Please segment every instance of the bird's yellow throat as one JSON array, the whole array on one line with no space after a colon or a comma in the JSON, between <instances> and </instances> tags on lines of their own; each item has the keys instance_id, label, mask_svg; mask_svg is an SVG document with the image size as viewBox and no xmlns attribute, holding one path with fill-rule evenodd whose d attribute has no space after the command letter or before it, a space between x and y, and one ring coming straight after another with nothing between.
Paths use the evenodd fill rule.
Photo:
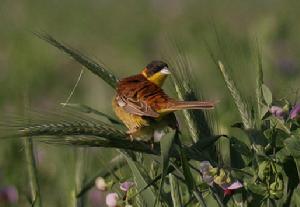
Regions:
<instances>
[{"instance_id":1,"label":"bird's yellow throat","mask_svg":"<svg viewBox=\"0 0 300 207\"><path fill-rule=\"evenodd\" d=\"M160 72L158 72L149 77L147 75L144 70L142 73L144 77L145 77L150 81L159 86L162 86L164 82L167 77L167 74L164 74Z\"/></svg>"}]
</instances>

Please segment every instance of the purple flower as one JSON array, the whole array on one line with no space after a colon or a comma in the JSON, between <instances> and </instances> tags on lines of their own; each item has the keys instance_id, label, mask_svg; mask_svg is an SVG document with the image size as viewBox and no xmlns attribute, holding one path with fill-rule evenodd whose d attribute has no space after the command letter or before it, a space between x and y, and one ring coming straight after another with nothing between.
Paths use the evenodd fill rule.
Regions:
<instances>
[{"instance_id":1,"label":"purple flower","mask_svg":"<svg viewBox=\"0 0 300 207\"><path fill-rule=\"evenodd\" d=\"M18 192L16 188L12 186L6 186L8 187L4 187L0 189L0 204L1 202L13 204L17 203L18 199L19 195L18 197Z\"/></svg>"},{"instance_id":2,"label":"purple flower","mask_svg":"<svg viewBox=\"0 0 300 207\"><path fill-rule=\"evenodd\" d=\"M203 182L207 183L208 185L213 186L214 178L214 177L210 171L213 168L209 161L202 161L200 164L200 170L199 168L201 175L202 173L202 178Z\"/></svg>"},{"instance_id":3,"label":"purple flower","mask_svg":"<svg viewBox=\"0 0 300 207\"><path fill-rule=\"evenodd\" d=\"M300 113L300 104L296 104L293 108L290 113L290 117L291 119L295 119L299 117Z\"/></svg>"},{"instance_id":4,"label":"purple flower","mask_svg":"<svg viewBox=\"0 0 300 207\"><path fill-rule=\"evenodd\" d=\"M203 174L208 174L209 173L209 169L213 167L212 166L209 161L202 161L200 164L200 172Z\"/></svg>"},{"instance_id":5,"label":"purple flower","mask_svg":"<svg viewBox=\"0 0 300 207\"><path fill-rule=\"evenodd\" d=\"M272 106L269 110L270 113L272 113L272 115L279 118L283 118L284 117L284 113L285 113L283 109L284 108L282 108L278 106Z\"/></svg>"},{"instance_id":6,"label":"purple flower","mask_svg":"<svg viewBox=\"0 0 300 207\"><path fill-rule=\"evenodd\" d=\"M107 193L106 200L106 205L109 207L116 207L117 205L117 204L119 197L117 193L109 193L108 195Z\"/></svg>"},{"instance_id":7,"label":"purple flower","mask_svg":"<svg viewBox=\"0 0 300 207\"><path fill-rule=\"evenodd\" d=\"M231 190L235 190L243 187L243 184L238 181L233 182L232 184L225 186L221 186L224 190L227 189Z\"/></svg>"},{"instance_id":8,"label":"purple flower","mask_svg":"<svg viewBox=\"0 0 300 207\"><path fill-rule=\"evenodd\" d=\"M135 182L128 181L124 182L120 184L120 188L121 190L126 192L132 187L136 184L133 183Z\"/></svg>"},{"instance_id":9,"label":"purple flower","mask_svg":"<svg viewBox=\"0 0 300 207\"><path fill-rule=\"evenodd\" d=\"M231 178L225 170L221 168L220 169L216 168L213 168L209 161L202 161L200 164L200 172L202 175L202 181L206 183L211 186L215 185L214 184L214 183L222 188L224 192L224 196L228 196L233 194L235 190L243 187L243 184L238 181L233 182L231 181L232 179Z\"/></svg>"},{"instance_id":10,"label":"purple flower","mask_svg":"<svg viewBox=\"0 0 300 207\"><path fill-rule=\"evenodd\" d=\"M236 181L234 182L229 185L221 185L221 187L224 191L224 196L229 196L233 194L235 192L233 191L239 189L243 187L243 184L238 181Z\"/></svg>"},{"instance_id":11,"label":"purple flower","mask_svg":"<svg viewBox=\"0 0 300 207\"><path fill-rule=\"evenodd\" d=\"M213 176L207 174L203 174L202 177L203 182L207 183L208 185L213 186L214 178Z\"/></svg>"}]
</instances>

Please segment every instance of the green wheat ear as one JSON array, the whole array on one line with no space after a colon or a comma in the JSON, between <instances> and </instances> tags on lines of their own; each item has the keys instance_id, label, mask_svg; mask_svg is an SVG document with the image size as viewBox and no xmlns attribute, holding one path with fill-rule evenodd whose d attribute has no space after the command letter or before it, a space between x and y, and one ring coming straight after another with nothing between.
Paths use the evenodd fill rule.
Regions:
<instances>
[{"instance_id":1,"label":"green wheat ear","mask_svg":"<svg viewBox=\"0 0 300 207\"><path fill-rule=\"evenodd\" d=\"M168 54L167 60L171 65L173 67L172 80L179 99L184 100L190 101L195 100L200 100L203 98L200 92L199 94L199 89L195 89L194 85L195 81L192 74L190 62L182 47L182 44L176 41L171 41L171 45L166 48L172 48L170 52L169 49L164 53ZM212 136L212 130L214 122L211 118L206 112L199 110L183 110L183 114L187 124L189 128L189 131L194 143L202 136L203 137ZM173 51L177 53L171 52Z\"/></svg>"},{"instance_id":2,"label":"green wheat ear","mask_svg":"<svg viewBox=\"0 0 300 207\"><path fill-rule=\"evenodd\" d=\"M79 122L65 121L64 122L52 123L46 123L44 124L25 127L19 130L20 136L72 136L76 135L89 136L96 136L114 140L123 139L128 136L125 133L113 127L103 123L97 123L78 121Z\"/></svg>"},{"instance_id":3,"label":"green wheat ear","mask_svg":"<svg viewBox=\"0 0 300 207\"><path fill-rule=\"evenodd\" d=\"M223 76L225 83L231 94L237 107L241 117L243 123L245 128L248 129L253 128L253 124L251 116L249 113L249 111L247 105L244 101L240 93L233 80L228 73L225 68L222 62L220 61L218 61L218 67L220 70Z\"/></svg>"},{"instance_id":4,"label":"green wheat ear","mask_svg":"<svg viewBox=\"0 0 300 207\"><path fill-rule=\"evenodd\" d=\"M93 60L73 49L60 42L54 38L50 35L45 33L34 32L34 35L45 41L58 49L71 56L74 60L78 62L89 70L96 75L102 79L107 83L113 88L115 88L118 80L118 78L112 73L107 69L102 66Z\"/></svg>"}]
</instances>

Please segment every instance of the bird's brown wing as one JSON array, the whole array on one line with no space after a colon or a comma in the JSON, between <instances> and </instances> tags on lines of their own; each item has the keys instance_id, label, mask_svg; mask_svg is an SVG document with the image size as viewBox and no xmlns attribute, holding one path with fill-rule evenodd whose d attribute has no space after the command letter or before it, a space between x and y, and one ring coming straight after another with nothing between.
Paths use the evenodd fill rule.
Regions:
<instances>
[{"instance_id":1,"label":"bird's brown wing","mask_svg":"<svg viewBox=\"0 0 300 207\"><path fill-rule=\"evenodd\" d=\"M152 117L156 118L160 115L157 111L162 102L166 102L169 98L163 91L160 87L149 81L142 75L136 75L120 80L118 83L116 99L117 104L130 114L135 114L135 115Z\"/></svg>"},{"instance_id":2,"label":"bird's brown wing","mask_svg":"<svg viewBox=\"0 0 300 207\"><path fill-rule=\"evenodd\" d=\"M157 117L160 115L152 109L146 102L136 100L128 97L120 96L116 96L116 100L118 105L124 109L126 111L131 114L142 116Z\"/></svg>"}]
</instances>

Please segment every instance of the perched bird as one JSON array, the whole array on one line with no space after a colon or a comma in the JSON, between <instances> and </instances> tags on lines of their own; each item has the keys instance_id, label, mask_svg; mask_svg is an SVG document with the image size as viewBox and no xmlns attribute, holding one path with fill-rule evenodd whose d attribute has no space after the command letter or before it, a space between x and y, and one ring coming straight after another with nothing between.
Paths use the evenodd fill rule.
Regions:
<instances>
[{"instance_id":1,"label":"perched bird","mask_svg":"<svg viewBox=\"0 0 300 207\"><path fill-rule=\"evenodd\" d=\"M171 74L167 64L161 61L152 61L143 69L141 73L122 79L118 82L115 96L112 103L113 109L119 119L125 124L128 129L127 133L129 134L132 139L151 139L158 142L164 134L165 127L169 127L174 129L178 129L178 126L174 112L179 110L190 109L210 109L214 108L214 102L206 101L205 102L199 101L179 101L169 97L163 90L161 87L168 75Z\"/></svg>"}]
</instances>

